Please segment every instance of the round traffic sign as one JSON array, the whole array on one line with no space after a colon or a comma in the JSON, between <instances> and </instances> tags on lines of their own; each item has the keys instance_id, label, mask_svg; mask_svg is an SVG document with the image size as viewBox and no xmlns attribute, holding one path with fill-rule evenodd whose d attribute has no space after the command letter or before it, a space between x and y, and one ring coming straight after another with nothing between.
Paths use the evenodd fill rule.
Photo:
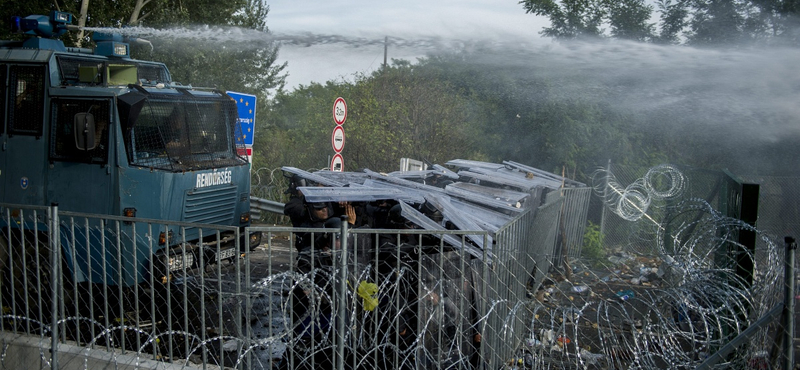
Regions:
<instances>
[{"instance_id":1,"label":"round traffic sign","mask_svg":"<svg viewBox=\"0 0 800 370\"><path fill-rule=\"evenodd\" d=\"M333 149L336 153L340 153L344 146L345 142L345 138L343 126L339 125L333 128L332 137L332 145Z\"/></svg>"},{"instance_id":2,"label":"round traffic sign","mask_svg":"<svg viewBox=\"0 0 800 370\"><path fill-rule=\"evenodd\" d=\"M333 157L331 161L330 170L332 171L343 172L343 158L341 154L340 153L336 153Z\"/></svg>"},{"instance_id":3,"label":"round traffic sign","mask_svg":"<svg viewBox=\"0 0 800 370\"><path fill-rule=\"evenodd\" d=\"M336 124L339 125L343 124L345 122L347 114L347 108L346 103L344 99L339 96L335 101L333 107L333 117Z\"/></svg>"}]
</instances>

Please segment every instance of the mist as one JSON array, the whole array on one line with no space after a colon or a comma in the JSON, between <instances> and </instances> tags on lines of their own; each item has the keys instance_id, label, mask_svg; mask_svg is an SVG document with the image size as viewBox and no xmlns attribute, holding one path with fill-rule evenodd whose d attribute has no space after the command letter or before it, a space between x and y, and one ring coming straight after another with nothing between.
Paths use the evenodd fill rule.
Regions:
<instances>
[{"instance_id":1,"label":"mist","mask_svg":"<svg viewBox=\"0 0 800 370\"><path fill-rule=\"evenodd\" d=\"M686 148L702 156L718 158L714 162L744 174L753 175L763 174L780 175L797 174L797 159L793 149L800 141L800 108L797 101L800 88L800 77L795 71L796 60L800 60L800 50L785 48L702 49L686 46L670 46L611 40L602 40L597 42L537 43L503 49L494 44L472 52L469 62L489 70L501 69L519 81L545 79L555 85L548 90L560 98L601 104L636 118L642 132L647 135L692 136L694 143L704 143L704 148Z\"/></svg>"},{"instance_id":2,"label":"mist","mask_svg":"<svg viewBox=\"0 0 800 370\"><path fill-rule=\"evenodd\" d=\"M661 45L608 39L576 42L558 42L526 35L488 32L479 36L452 38L414 34L403 36L381 36L374 32L346 35L337 34L262 32L232 27L200 27L164 29L134 27L114 30L128 35L152 39L155 45L159 39L182 40L192 48L217 47L240 49L280 46L280 50L298 58L288 63L312 68L334 63L344 68L354 68L349 75L376 70L381 65L384 46L388 48L391 58L414 60L420 56L459 55L460 62L488 73L502 73L520 86L530 82L546 80L550 85L550 98L603 104L636 119L645 135L692 136L694 144L703 143L704 148L688 148L708 157L716 157L721 165L749 175L789 175L798 173L798 160L792 150L800 141L800 106L797 101L800 90L800 74L796 73L796 63L800 58L800 50L789 48L748 46L708 49L679 45ZM535 100L541 91L531 91L516 97L522 105ZM348 74L342 73L339 79L346 79ZM368 62L355 63L359 58Z\"/></svg>"}]
</instances>

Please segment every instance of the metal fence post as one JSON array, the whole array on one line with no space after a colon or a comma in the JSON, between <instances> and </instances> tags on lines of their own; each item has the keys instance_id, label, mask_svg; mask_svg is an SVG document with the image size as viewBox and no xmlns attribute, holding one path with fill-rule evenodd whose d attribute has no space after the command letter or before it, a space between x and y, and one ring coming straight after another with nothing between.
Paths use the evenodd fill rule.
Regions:
<instances>
[{"instance_id":1,"label":"metal fence post","mask_svg":"<svg viewBox=\"0 0 800 370\"><path fill-rule=\"evenodd\" d=\"M337 309L337 336L339 340L337 344L337 354L336 369L344 369L344 354L345 330L347 290L347 278L348 226L348 217L344 214L341 218L340 250L340 271L339 292L340 296L338 300Z\"/></svg>"},{"instance_id":2,"label":"metal fence post","mask_svg":"<svg viewBox=\"0 0 800 370\"><path fill-rule=\"evenodd\" d=\"M601 201L601 218L599 228L600 226L600 234L604 236L605 230L606 210L607 206L606 201L608 194L609 179L611 166L611 161L609 158L607 165L605 180L604 190L603 194L603 198Z\"/></svg>"},{"instance_id":3,"label":"metal fence post","mask_svg":"<svg viewBox=\"0 0 800 370\"><path fill-rule=\"evenodd\" d=\"M58 342L58 310L59 304L58 293L61 288L59 284L61 281L60 265L59 261L60 237L58 215L58 204L52 202L50 212L50 233L49 244L51 249L50 258L50 262L51 274L50 278L51 310L51 369L59 369L57 358Z\"/></svg>"},{"instance_id":4,"label":"metal fence post","mask_svg":"<svg viewBox=\"0 0 800 370\"><path fill-rule=\"evenodd\" d=\"M793 369L794 357L793 351L794 318L795 284L795 273L794 269L795 263L795 253L797 246L795 239L787 236L785 239L785 251L784 290L783 329L783 338L782 343L784 358L784 369Z\"/></svg>"}]
</instances>

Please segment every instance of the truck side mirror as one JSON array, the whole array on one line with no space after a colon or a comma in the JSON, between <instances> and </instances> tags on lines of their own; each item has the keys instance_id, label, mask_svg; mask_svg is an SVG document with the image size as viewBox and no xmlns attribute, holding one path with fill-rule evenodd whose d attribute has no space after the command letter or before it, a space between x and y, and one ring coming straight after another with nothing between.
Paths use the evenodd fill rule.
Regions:
<instances>
[{"instance_id":1,"label":"truck side mirror","mask_svg":"<svg viewBox=\"0 0 800 370\"><path fill-rule=\"evenodd\" d=\"M86 113L81 113L75 114L73 128L76 148L82 151L93 150L96 146L98 140L95 136L95 121L93 115L87 112Z\"/></svg>"}]
</instances>

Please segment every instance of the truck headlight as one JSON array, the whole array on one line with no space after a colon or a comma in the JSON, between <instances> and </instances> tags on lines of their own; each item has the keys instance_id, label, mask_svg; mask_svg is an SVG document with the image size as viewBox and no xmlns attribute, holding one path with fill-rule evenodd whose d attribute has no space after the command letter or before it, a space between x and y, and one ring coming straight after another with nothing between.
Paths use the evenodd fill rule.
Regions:
<instances>
[{"instance_id":1,"label":"truck headlight","mask_svg":"<svg viewBox=\"0 0 800 370\"><path fill-rule=\"evenodd\" d=\"M167 260L166 266L168 267L168 271L180 271L185 269L189 269L193 268L194 264L194 258L193 254L189 253L182 253L182 254L166 256Z\"/></svg>"},{"instance_id":2,"label":"truck headlight","mask_svg":"<svg viewBox=\"0 0 800 370\"><path fill-rule=\"evenodd\" d=\"M195 267L195 258L193 253L183 253L171 254L166 252L154 256L153 277L158 281L160 281L165 284L169 282L172 278L173 273L181 274L184 271Z\"/></svg>"}]
</instances>

